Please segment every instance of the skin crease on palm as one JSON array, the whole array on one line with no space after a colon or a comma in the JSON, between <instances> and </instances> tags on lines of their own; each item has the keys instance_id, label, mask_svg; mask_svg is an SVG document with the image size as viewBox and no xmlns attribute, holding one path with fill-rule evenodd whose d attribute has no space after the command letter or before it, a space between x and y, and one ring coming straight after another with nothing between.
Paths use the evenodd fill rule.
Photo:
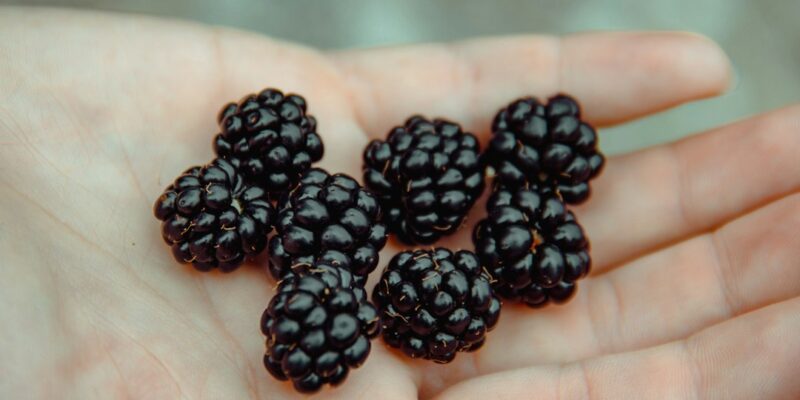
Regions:
<instances>
[{"instance_id":1,"label":"skin crease on palm","mask_svg":"<svg viewBox=\"0 0 800 400\"><path fill-rule=\"evenodd\" d=\"M592 33L566 37L528 36L479 39L456 43L326 53L239 31L143 17L42 9L0 8L0 360L0 399L70 399L277 399L306 397L268 376L260 362L265 347L257 323L276 286L263 270L265 256L230 274L197 272L173 261L150 208L158 195L185 168L210 161L216 111L224 104L267 86L305 95L327 148L321 167L360 178L361 152L367 142L416 112L456 119L486 142L491 115L508 102L524 94L545 97L563 90L581 100L587 120L601 128L725 91L730 77L728 60L717 46L704 38L686 33ZM592 240L594 269L570 304L534 310L508 303L485 347L446 366L408 359L376 340L370 357L341 387L319 391L317 398L412 398L663 399L671 398L790 399L800 398L800 381L796 380L800 345L800 107L794 106L757 116L674 143L611 158L595 183L593 199L575 210ZM468 231L484 210L477 204L462 232L441 242L450 248L471 248ZM381 267L402 247L392 241L382 253Z\"/></svg>"}]
</instances>

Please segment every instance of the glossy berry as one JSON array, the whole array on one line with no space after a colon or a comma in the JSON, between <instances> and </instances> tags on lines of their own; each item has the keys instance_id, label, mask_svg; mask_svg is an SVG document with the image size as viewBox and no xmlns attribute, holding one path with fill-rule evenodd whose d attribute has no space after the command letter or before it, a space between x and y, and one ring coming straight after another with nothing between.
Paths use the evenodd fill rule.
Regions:
<instances>
[{"instance_id":1,"label":"glossy berry","mask_svg":"<svg viewBox=\"0 0 800 400\"><path fill-rule=\"evenodd\" d=\"M384 212L384 219L391 232L395 233L402 241L411 244L417 243L430 244L458 229L467 213L481 193L484 186L483 167L479 158L480 146L474 135L462 131L460 125L440 119L430 121L418 116L407 119L405 125L393 128L385 141L373 140L364 151L364 176L365 186L377 194Z\"/></svg>"},{"instance_id":2,"label":"glossy berry","mask_svg":"<svg viewBox=\"0 0 800 400\"><path fill-rule=\"evenodd\" d=\"M318 263L296 270L294 274L287 275L279 284L276 295L272 298L261 319L261 329L266 338L266 353L263 360L265 367L271 375L280 380L291 380L299 392L314 392L326 383L335 386L344 381L351 369L361 366L369 354L371 347L370 339L379 334L380 326L377 311L373 305L369 303L363 286L356 284L350 272L324 263Z\"/></svg>"},{"instance_id":3,"label":"glossy berry","mask_svg":"<svg viewBox=\"0 0 800 400\"><path fill-rule=\"evenodd\" d=\"M348 269L360 279L374 270L377 265L380 251L386 243L387 233L385 226L380 222L381 211L375 196L363 188L352 178L343 174L330 175L324 170L315 168L306 172L297 187L290 192L282 202L276 225L277 234L270 240L270 271L275 279L281 279L294 268L311 263L320 257L334 265Z\"/></svg>"},{"instance_id":4,"label":"glossy berry","mask_svg":"<svg viewBox=\"0 0 800 400\"><path fill-rule=\"evenodd\" d=\"M494 327L499 317L501 302L494 294L490 279L476 255L468 251L452 252L444 247L431 250L404 251L396 255L390 262L373 292L373 299L380 312L384 341L391 346L402 350L408 357L429 359L439 363L451 362L459 351L474 351L482 346L487 332Z\"/></svg>"},{"instance_id":5,"label":"glossy berry","mask_svg":"<svg viewBox=\"0 0 800 400\"><path fill-rule=\"evenodd\" d=\"M293 94L285 95L277 89L265 89L257 95L248 95L238 103L231 103L222 108L217 118L221 131L214 139L213 144L217 156L229 160L237 169L241 170L247 181L257 182L269 192L271 198L278 198L280 194L290 190L304 172L310 168L311 164L321 159L324 150L321 139L316 132L316 120L306 113L306 102L303 97Z\"/></svg>"},{"instance_id":6,"label":"glossy berry","mask_svg":"<svg viewBox=\"0 0 800 400\"><path fill-rule=\"evenodd\" d=\"M222 159L216 159L206 166L189 168L167 188L154 205L154 215L162 222L162 237L171 246L174 258L180 262L192 263L196 269L206 271L216 267L224 271L231 271L240 265L247 256L254 256L265 248L267 236L272 229L275 211L267 199L267 194L261 186L245 184L241 176L230 163Z\"/></svg>"},{"instance_id":7,"label":"glossy berry","mask_svg":"<svg viewBox=\"0 0 800 400\"><path fill-rule=\"evenodd\" d=\"M535 183L542 181L556 189L565 202L575 204L585 201L590 195L589 181L600 173L604 164L604 158L597 148L597 136L595 130L581 119L580 108L575 100L565 95L558 95L549 99L546 105L533 98L528 97L517 100L498 112L492 126L493 135L485 156L487 164L494 170L495 180L509 187L521 187L527 182Z\"/></svg>"},{"instance_id":8,"label":"glossy berry","mask_svg":"<svg viewBox=\"0 0 800 400\"><path fill-rule=\"evenodd\" d=\"M488 217L478 223L473 233L476 252L496 280L494 286L499 295L504 298L522 301L532 307L540 307L550 302L563 303L570 299L576 288L576 281L588 274L590 268L589 245L582 229L573 215L551 189L535 186L512 190L498 185L487 203Z\"/></svg>"}]
</instances>

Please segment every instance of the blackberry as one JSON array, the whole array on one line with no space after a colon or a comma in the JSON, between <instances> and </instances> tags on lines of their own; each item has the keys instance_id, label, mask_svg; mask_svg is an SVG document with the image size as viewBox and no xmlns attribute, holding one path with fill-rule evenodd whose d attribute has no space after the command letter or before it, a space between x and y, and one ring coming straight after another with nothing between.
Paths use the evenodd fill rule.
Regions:
<instances>
[{"instance_id":1,"label":"blackberry","mask_svg":"<svg viewBox=\"0 0 800 400\"><path fill-rule=\"evenodd\" d=\"M265 188L272 198L277 199L281 193L288 191L297 181L300 175L310 168L311 164L321 159L324 148L320 137L316 132L316 120L306 113L306 102L304 98L295 94L284 95L281 91L274 89L265 89L257 95L253 94L244 97L238 104L231 103L222 108L218 116L218 121L221 131L213 140L214 150L217 156L229 160L237 169L241 170L247 180L256 182Z\"/></svg>"},{"instance_id":2,"label":"blackberry","mask_svg":"<svg viewBox=\"0 0 800 400\"><path fill-rule=\"evenodd\" d=\"M246 256L254 256L265 248L267 236L271 230L276 213L263 188L245 183L241 176L229 162L223 159L216 159L205 166L196 166L187 170L170 185L157 200L154 206L154 215L162 222L162 237L171 246L174 257L180 262L191 263L197 270L206 271L216 267L224 271L231 271L240 265Z\"/></svg>"},{"instance_id":3,"label":"blackberry","mask_svg":"<svg viewBox=\"0 0 800 400\"><path fill-rule=\"evenodd\" d=\"M261 330L267 338L264 365L271 375L280 380L291 380L299 392L314 392L324 384L338 385L344 381L350 369L361 366L369 354L371 347L370 339L378 335L380 328L378 315L374 306L368 302L363 286L356 284L350 272L324 263L316 263L296 271L282 280L261 319Z\"/></svg>"},{"instance_id":4,"label":"blackberry","mask_svg":"<svg viewBox=\"0 0 800 400\"><path fill-rule=\"evenodd\" d=\"M385 225L380 222L381 212L378 202L374 195L360 186L353 178L343 174L332 175L321 169L314 168L305 173L298 184L282 201L276 225L277 234L270 239L270 271L275 279L281 279L295 267L311 263L318 258L351 271L360 280L368 275L377 265L380 251L386 243L387 235Z\"/></svg>"},{"instance_id":5,"label":"blackberry","mask_svg":"<svg viewBox=\"0 0 800 400\"><path fill-rule=\"evenodd\" d=\"M377 194L384 212L384 219L390 230L408 244L420 243L429 244L459 228L465 216L482 192L484 185L483 167L479 156L480 146L475 136L462 130L458 124L440 119L429 121L419 116L408 118L405 125L393 128L385 141L373 140L363 152L365 186Z\"/></svg>"},{"instance_id":6,"label":"blackberry","mask_svg":"<svg viewBox=\"0 0 800 400\"><path fill-rule=\"evenodd\" d=\"M543 181L557 190L567 203L577 204L586 200L590 194L589 181L600 173L604 164L604 158L597 148L597 136L595 130L581 119L580 107L574 99L565 95L552 96L545 106L534 98L528 97L517 100L498 112L492 125L493 135L485 155L487 162L495 171L495 179L507 186L519 187L528 182Z\"/></svg>"},{"instance_id":7,"label":"blackberry","mask_svg":"<svg viewBox=\"0 0 800 400\"><path fill-rule=\"evenodd\" d=\"M522 301L532 307L544 306L549 302L560 303L567 302L576 289L576 281L588 274L590 267L589 245L581 227L562 201L549 187L531 186L518 189L511 189L498 185L487 203L488 217L478 223L473 232L473 238L478 256L496 280L494 287L500 296L509 299Z\"/></svg>"},{"instance_id":8,"label":"blackberry","mask_svg":"<svg viewBox=\"0 0 800 400\"><path fill-rule=\"evenodd\" d=\"M483 345L486 333L494 327L499 317L501 302L493 293L491 280L474 253L462 250L454 253L444 247L430 250L405 251L396 255L390 262L373 292L373 299L380 312L384 341L392 347L399 348L409 357L429 359L439 363L451 362L458 351L475 351Z\"/></svg>"}]
</instances>

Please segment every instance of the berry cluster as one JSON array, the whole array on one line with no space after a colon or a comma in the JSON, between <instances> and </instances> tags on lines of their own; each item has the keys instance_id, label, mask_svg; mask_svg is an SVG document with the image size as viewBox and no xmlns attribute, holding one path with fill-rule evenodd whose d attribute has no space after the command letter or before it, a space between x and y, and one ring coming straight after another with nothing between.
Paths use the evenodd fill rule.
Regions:
<instances>
[{"instance_id":1,"label":"berry cluster","mask_svg":"<svg viewBox=\"0 0 800 400\"><path fill-rule=\"evenodd\" d=\"M487 204L488 217L477 224L472 232L477 254L496 279L494 287L503 298L514 300L520 300L532 307L541 307L549 302L564 303L574 294L577 280L588 274L590 268L589 245L585 234L567 205L584 202L590 195L589 181L601 172L605 160L596 147L596 133L591 126L580 120L580 109L576 101L563 94L550 99L546 105L533 98L525 98L515 101L497 113L492 126L493 136L485 156L487 164L495 176L492 194Z\"/></svg>"},{"instance_id":2,"label":"berry cluster","mask_svg":"<svg viewBox=\"0 0 800 400\"><path fill-rule=\"evenodd\" d=\"M217 119L220 129L213 142L216 158L206 165L189 168L169 185L155 203L154 214L161 222L162 235L177 261L191 264L199 271L231 271L269 247L268 271L278 282L277 290L261 317L261 331L266 337L265 368L276 380L291 381L297 391L308 393L343 383L351 369L362 366L370 352L372 339L382 333L383 341L410 357L448 363L460 353L478 350L498 321L503 297L535 307L568 301L576 290L576 281L588 274L591 264L587 237L567 205L586 201L590 193L589 181L600 173L605 160L596 147L595 129L581 120L580 106L568 96L557 95L544 104L533 98L518 99L498 112L492 125L493 136L484 154L476 137L452 122L415 116L390 131L385 140L372 140L363 152L365 188L346 174L329 172L312 166L323 156L323 144L302 96L266 89L222 108ZM458 230L483 191L487 175L494 179L487 207L488 215L476 225L472 235L475 251L452 251L442 247L401 251L387 265L369 300L365 286L369 274L376 268L390 231L405 244L431 244Z\"/></svg>"},{"instance_id":3,"label":"berry cluster","mask_svg":"<svg viewBox=\"0 0 800 400\"><path fill-rule=\"evenodd\" d=\"M381 212L377 200L372 193L365 190L352 178L343 174L330 174L321 169L313 168L304 173L295 187L281 200L275 235L270 240L270 273L280 282L277 295L273 298L262 319L262 331L267 336L264 363L267 370L278 380L291 380L298 391L311 392L318 390L323 384L338 385L344 380L349 370L362 364L370 352L370 339L379 333L377 310L368 302L364 285L368 274L377 266L380 251L387 241L387 231L380 222Z\"/></svg>"},{"instance_id":4,"label":"berry cluster","mask_svg":"<svg viewBox=\"0 0 800 400\"><path fill-rule=\"evenodd\" d=\"M298 391L313 392L325 384L337 385L343 382L350 370L362 365L371 350L370 340L381 331L377 310L369 301L364 287L367 275L377 267L380 251L388 240L378 198L346 174L332 174L311 165L323 156L323 144L316 130L316 119L308 114L305 98L294 94L285 95L277 89L266 89L223 107L217 118L220 129L213 142L216 158L207 165L189 168L168 187L154 205L155 216L162 221L162 235L179 262L192 263L196 269L231 271L263 251L269 242L270 254L269 271L280 282L276 294L262 315L261 328L266 338L265 368L278 380L291 380ZM277 233L268 239L274 227Z\"/></svg>"},{"instance_id":5,"label":"berry cluster","mask_svg":"<svg viewBox=\"0 0 800 400\"><path fill-rule=\"evenodd\" d=\"M213 147L217 157L207 165L190 168L167 187L154 205L154 215L162 222L162 237L171 247L176 260L183 263L191 263L197 270L206 271L216 268L227 272L236 269L248 257L252 257L263 251L275 223L276 214L274 206L275 198L295 186L301 175L323 156L323 145L316 131L316 120L306 113L306 103L303 97L293 94L285 95L277 89L265 89L257 95L248 95L238 103L230 103L221 110L217 119L221 133L214 138Z\"/></svg>"}]
</instances>

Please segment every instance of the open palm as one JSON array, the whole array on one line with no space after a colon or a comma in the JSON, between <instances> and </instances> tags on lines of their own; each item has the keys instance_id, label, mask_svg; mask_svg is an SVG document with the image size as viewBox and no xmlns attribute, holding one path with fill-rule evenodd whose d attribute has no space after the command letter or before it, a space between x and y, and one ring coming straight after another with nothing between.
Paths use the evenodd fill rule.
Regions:
<instances>
[{"instance_id":1,"label":"open palm","mask_svg":"<svg viewBox=\"0 0 800 400\"><path fill-rule=\"evenodd\" d=\"M432 45L327 54L246 33L146 18L45 10L0 8L0 360L0 398L226 398L293 398L291 385L273 380L262 367L263 341L257 322L275 287L258 261L229 274L197 272L172 260L150 207L163 188L186 167L210 161L216 110L225 103L269 85L304 95L327 148L321 167L359 177L363 145L416 112L457 120L486 140L491 114L514 97L568 92L582 101L588 120L603 127L723 91L729 78L726 58L707 40L687 34L586 34L561 39L539 36L476 40L452 45ZM322 390L319 397L407 399L439 395L444 398L620 398L625 394L641 398L798 398L800 383L796 378L800 346L800 111L796 106L672 144L610 159L590 202L576 210L593 243L594 270L570 304L537 311L506 303L500 323L480 352L460 355L448 366L409 360L375 341L370 359L339 388ZM470 248L468 228L441 243L452 248ZM382 265L402 247L392 241L382 253ZM477 205L470 218L472 223L484 213Z\"/></svg>"}]
</instances>

